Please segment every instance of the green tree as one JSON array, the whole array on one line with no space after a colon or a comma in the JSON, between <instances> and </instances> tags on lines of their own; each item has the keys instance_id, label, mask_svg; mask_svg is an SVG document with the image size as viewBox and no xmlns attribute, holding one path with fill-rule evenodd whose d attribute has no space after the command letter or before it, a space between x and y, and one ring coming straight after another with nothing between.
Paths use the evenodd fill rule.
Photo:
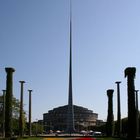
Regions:
<instances>
[{"instance_id":1,"label":"green tree","mask_svg":"<svg viewBox=\"0 0 140 140\"><path fill-rule=\"evenodd\" d=\"M14 98L13 99L12 104L13 112L12 113L13 117L12 115L13 126L13 130L14 134L17 134L15 135L19 134L19 119L20 105L20 101L18 99ZM26 124L25 126L26 123L26 119L27 121L26 117L26 113L27 112L23 111L23 128L25 131L26 128Z\"/></svg>"},{"instance_id":2,"label":"green tree","mask_svg":"<svg viewBox=\"0 0 140 140\"><path fill-rule=\"evenodd\" d=\"M34 122L33 124L32 122L32 133L33 135L42 134L43 132L43 125L39 124L38 122Z\"/></svg>"},{"instance_id":3,"label":"green tree","mask_svg":"<svg viewBox=\"0 0 140 140\"><path fill-rule=\"evenodd\" d=\"M18 135L19 133L19 115L20 105L20 101L14 97L13 96L12 103L12 122L13 126L12 129L14 130L12 130L15 135ZM2 132L3 120L4 119L3 116L3 96L0 96L0 132ZM25 126L26 122L27 119L26 118L26 113L24 110L23 116L24 124L23 122L24 126L24 130L26 130L26 124Z\"/></svg>"}]
</instances>

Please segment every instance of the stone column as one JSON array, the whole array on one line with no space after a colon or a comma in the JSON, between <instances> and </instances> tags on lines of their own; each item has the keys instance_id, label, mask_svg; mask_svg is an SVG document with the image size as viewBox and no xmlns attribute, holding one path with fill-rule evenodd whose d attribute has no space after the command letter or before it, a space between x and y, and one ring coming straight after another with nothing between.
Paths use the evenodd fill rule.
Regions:
<instances>
[{"instance_id":1,"label":"stone column","mask_svg":"<svg viewBox=\"0 0 140 140\"><path fill-rule=\"evenodd\" d=\"M138 102L138 91L140 90L135 90L136 96L136 135L139 136L139 115Z\"/></svg>"},{"instance_id":2,"label":"stone column","mask_svg":"<svg viewBox=\"0 0 140 140\"><path fill-rule=\"evenodd\" d=\"M113 123L114 119L113 112L113 94L114 90L113 89L109 89L108 91L107 89L108 103L108 113L106 127L106 135L108 136L112 136L113 134Z\"/></svg>"},{"instance_id":3,"label":"stone column","mask_svg":"<svg viewBox=\"0 0 140 140\"><path fill-rule=\"evenodd\" d=\"M5 137L12 137L12 106L13 90L13 72L16 71L12 68L8 67L9 68L5 68L5 70L7 74L6 85L6 95L5 110Z\"/></svg>"},{"instance_id":4,"label":"stone column","mask_svg":"<svg viewBox=\"0 0 140 140\"><path fill-rule=\"evenodd\" d=\"M32 112L31 107L31 94L32 90L28 90L29 92L29 136L31 136L31 110Z\"/></svg>"},{"instance_id":5,"label":"stone column","mask_svg":"<svg viewBox=\"0 0 140 140\"><path fill-rule=\"evenodd\" d=\"M120 137L121 135L121 113L120 100L120 83L122 82L118 81L114 83L118 84L117 85L117 136Z\"/></svg>"},{"instance_id":6,"label":"stone column","mask_svg":"<svg viewBox=\"0 0 140 140\"><path fill-rule=\"evenodd\" d=\"M135 99L135 90L134 81L136 70L136 68L134 67L129 67L125 69L125 77L127 77L127 84L128 100L128 140L134 140L136 137L136 114Z\"/></svg>"},{"instance_id":7,"label":"stone column","mask_svg":"<svg viewBox=\"0 0 140 140\"><path fill-rule=\"evenodd\" d=\"M6 90L2 90L3 92L3 137L5 137L5 100Z\"/></svg>"},{"instance_id":8,"label":"stone column","mask_svg":"<svg viewBox=\"0 0 140 140\"><path fill-rule=\"evenodd\" d=\"M23 137L23 120L24 122L23 117L23 84L26 82L24 81L19 81L21 85L21 89L20 100L20 110L19 123L19 133L20 137Z\"/></svg>"}]
</instances>

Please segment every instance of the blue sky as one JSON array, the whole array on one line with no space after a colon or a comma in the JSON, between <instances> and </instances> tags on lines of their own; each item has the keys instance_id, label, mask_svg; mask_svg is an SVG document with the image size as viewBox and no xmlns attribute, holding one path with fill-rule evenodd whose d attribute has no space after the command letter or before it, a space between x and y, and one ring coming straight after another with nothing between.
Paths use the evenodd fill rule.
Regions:
<instances>
[{"instance_id":1,"label":"blue sky","mask_svg":"<svg viewBox=\"0 0 140 140\"><path fill-rule=\"evenodd\" d=\"M20 95L20 80L25 80L26 82L24 86L24 107L28 115L28 89L33 89L32 100L32 120L41 119L43 118L43 113L45 113L49 110L59 106L67 104L68 96L69 44L69 19L70 15L69 0L0 0L0 89L2 90L6 87L5 83L6 76L5 67L11 67L15 68L14 79L14 96L19 99ZM133 66L137 68L135 81L136 89L140 89L140 63L139 59L140 53L140 0L72 0L72 31L73 63L73 102L77 105L83 106L99 114L99 119L106 120L107 112L107 102L106 89L115 89L113 98L114 104L114 116L116 119L116 81L123 81L120 88L121 92L121 97L122 117L127 116L127 93L126 80L124 77L124 71L126 67L131 67Z\"/></svg>"}]
</instances>

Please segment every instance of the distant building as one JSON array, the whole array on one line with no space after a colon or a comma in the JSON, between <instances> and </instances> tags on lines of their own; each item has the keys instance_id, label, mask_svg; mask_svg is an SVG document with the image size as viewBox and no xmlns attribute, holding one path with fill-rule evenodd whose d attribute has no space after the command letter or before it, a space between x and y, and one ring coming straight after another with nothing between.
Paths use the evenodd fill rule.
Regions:
<instances>
[{"instance_id":1,"label":"distant building","mask_svg":"<svg viewBox=\"0 0 140 140\"><path fill-rule=\"evenodd\" d=\"M38 124L43 125L43 120L38 120Z\"/></svg>"},{"instance_id":2,"label":"distant building","mask_svg":"<svg viewBox=\"0 0 140 140\"><path fill-rule=\"evenodd\" d=\"M102 120L97 120L96 122L96 126L101 126L106 124L107 123Z\"/></svg>"},{"instance_id":3,"label":"distant building","mask_svg":"<svg viewBox=\"0 0 140 140\"><path fill-rule=\"evenodd\" d=\"M67 124L67 115L68 105L64 105L66 106L62 106L52 109L54 110L49 110L48 113L44 113L43 115L43 119L44 129L45 131L50 130L66 130ZM74 119L75 127L76 131L80 131L81 130L86 129L90 130L90 127L96 126L97 121L98 117L98 115L97 113L93 113L93 111L91 110L87 110L89 109L79 106L73 105L74 109Z\"/></svg>"}]
</instances>

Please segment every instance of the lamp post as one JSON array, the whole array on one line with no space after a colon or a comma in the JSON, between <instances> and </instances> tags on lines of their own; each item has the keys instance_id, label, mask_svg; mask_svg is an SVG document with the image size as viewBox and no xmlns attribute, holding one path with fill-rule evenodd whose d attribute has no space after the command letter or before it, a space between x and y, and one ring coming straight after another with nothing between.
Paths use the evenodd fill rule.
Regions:
<instances>
[{"instance_id":1,"label":"lamp post","mask_svg":"<svg viewBox=\"0 0 140 140\"><path fill-rule=\"evenodd\" d=\"M5 137L5 98L6 90L2 90L3 92L3 137Z\"/></svg>"},{"instance_id":2,"label":"lamp post","mask_svg":"<svg viewBox=\"0 0 140 140\"><path fill-rule=\"evenodd\" d=\"M21 85L21 89L20 102L20 110L19 123L19 129L20 137L23 137L23 83L24 85L25 81L19 81Z\"/></svg>"},{"instance_id":3,"label":"lamp post","mask_svg":"<svg viewBox=\"0 0 140 140\"><path fill-rule=\"evenodd\" d=\"M32 102L31 98L31 94L32 90L28 90L29 92L29 136L31 136L31 110L32 112L31 107L31 100Z\"/></svg>"},{"instance_id":4,"label":"lamp post","mask_svg":"<svg viewBox=\"0 0 140 140\"><path fill-rule=\"evenodd\" d=\"M117 110L118 108L117 115L117 134L120 138L121 132L121 113L120 100L120 83L122 82L118 81L114 83L118 84L117 85Z\"/></svg>"},{"instance_id":5,"label":"lamp post","mask_svg":"<svg viewBox=\"0 0 140 140\"><path fill-rule=\"evenodd\" d=\"M140 90L135 90L136 96L136 135L139 136L139 115L138 102L138 91Z\"/></svg>"}]
</instances>

